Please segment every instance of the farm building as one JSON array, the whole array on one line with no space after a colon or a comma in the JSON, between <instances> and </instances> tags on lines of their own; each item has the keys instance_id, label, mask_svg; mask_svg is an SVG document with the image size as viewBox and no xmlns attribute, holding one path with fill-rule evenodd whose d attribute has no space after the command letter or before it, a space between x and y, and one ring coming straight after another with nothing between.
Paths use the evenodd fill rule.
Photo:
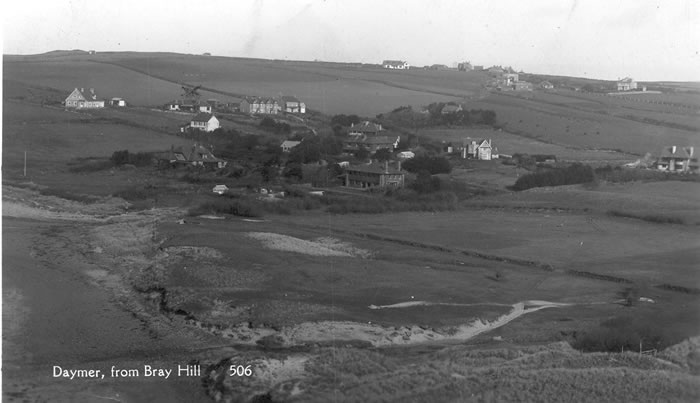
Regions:
<instances>
[{"instance_id":1,"label":"farm building","mask_svg":"<svg viewBox=\"0 0 700 403\"><path fill-rule=\"evenodd\" d=\"M539 85L540 88L546 90L553 89L554 87L552 83L548 81L542 81Z\"/></svg>"},{"instance_id":2,"label":"farm building","mask_svg":"<svg viewBox=\"0 0 700 403\"><path fill-rule=\"evenodd\" d=\"M627 77L621 80L618 80L617 85L617 90L620 91L625 91L636 90L637 88L637 83L631 78Z\"/></svg>"},{"instance_id":3,"label":"farm building","mask_svg":"<svg viewBox=\"0 0 700 403\"><path fill-rule=\"evenodd\" d=\"M400 161L397 168L390 168L387 161L383 166L380 164L374 164L354 166L348 166L345 170L345 186L349 187L366 189L367 188L379 187L384 188L388 187L393 188L403 188L405 176L401 170Z\"/></svg>"},{"instance_id":4,"label":"farm building","mask_svg":"<svg viewBox=\"0 0 700 403\"><path fill-rule=\"evenodd\" d=\"M387 149L392 152L397 147L400 140L400 136L369 136L363 135L361 136L354 136L344 140L343 143L343 151L348 152L353 152L358 150L362 147L373 153L381 149Z\"/></svg>"},{"instance_id":5,"label":"farm building","mask_svg":"<svg viewBox=\"0 0 700 403\"><path fill-rule=\"evenodd\" d=\"M281 148L283 152L287 153L289 152L295 147L301 143L300 141L296 141L286 140L281 144Z\"/></svg>"},{"instance_id":6,"label":"farm building","mask_svg":"<svg viewBox=\"0 0 700 403\"><path fill-rule=\"evenodd\" d=\"M366 121L356 124L351 124L351 126L348 130L348 135L351 136L374 135L377 135L384 130L380 124L376 124L368 121Z\"/></svg>"},{"instance_id":7,"label":"farm building","mask_svg":"<svg viewBox=\"0 0 700 403\"><path fill-rule=\"evenodd\" d=\"M253 114L278 114L282 109L279 103L275 100L271 98L249 98L241 100L239 107L240 112L244 113Z\"/></svg>"},{"instance_id":8,"label":"farm building","mask_svg":"<svg viewBox=\"0 0 700 403\"><path fill-rule=\"evenodd\" d=\"M463 111L463 109L461 105L456 105L448 104L443 107L441 111L441 114L445 114L456 113L462 111Z\"/></svg>"},{"instance_id":9,"label":"farm building","mask_svg":"<svg viewBox=\"0 0 700 403\"><path fill-rule=\"evenodd\" d=\"M194 116L188 126L188 128L208 132L212 132L220 127L219 121L213 114L201 112Z\"/></svg>"},{"instance_id":10,"label":"farm building","mask_svg":"<svg viewBox=\"0 0 700 403\"><path fill-rule=\"evenodd\" d=\"M75 88L71 94L66 98L65 103L65 108L87 109L104 108L105 104L104 100L97 99L97 97L93 88L90 88L87 93L84 88Z\"/></svg>"},{"instance_id":11,"label":"farm building","mask_svg":"<svg viewBox=\"0 0 700 403\"><path fill-rule=\"evenodd\" d=\"M481 160L491 160L499 157L496 147L492 147L492 143L491 139L484 139L477 141L476 140L464 139L462 149L462 158L471 158Z\"/></svg>"},{"instance_id":12,"label":"farm building","mask_svg":"<svg viewBox=\"0 0 700 403\"><path fill-rule=\"evenodd\" d=\"M503 84L507 86L511 86L518 82L519 80L519 75L516 73L504 73L502 76Z\"/></svg>"},{"instance_id":13,"label":"farm building","mask_svg":"<svg viewBox=\"0 0 700 403\"><path fill-rule=\"evenodd\" d=\"M207 109L202 110L198 104L191 102L185 102L180 100L176 100L168 103L163 106L165 110L173 111L190 112L194 113L201 112L205 112ZM212 112L210 108L208 113Z\"/></svg>"},{"instance_id":14,"label":"farm building","mask_svg":"<svg viewBox=\"0 0 700 403\"><path fill-rule=\"evenodd\" d=\"M223 168L227 165L226 161L216 157L213 154L209 149L196 143L188 150L182 147L171 147L169 152L160 153L158 157L159 163L160 165L167 164L174 167L181 166L188 166L201 167L211 169Z\"/></svg>"},{"instance_id":15,"label":"farm building","mask_svg":"<svg viewBox=\"0 0 700 403\"><path fill-rule=\"evenodd\" d=\"M280 103L282 111L289 113L299 113L304 114L306 111L306 105L294 96L282 96L280 99Z\"/></svg>"},{"instance_id":16,"label":"farm building","mask_svg":"<svg viewBox=\"0 0 700 403\"><path fill-rule=\"evenodd\" d=\"M382 64L383 68L390 69L409 69L409 66L410 67L408 63L404 61L392 60L384 60Z\"/></svg>"},{"instance_id":17,"label":"farm building","mask_svg":"<svg viewBox=\"0 0 700 403\"><path fill-rule=\"evenodd\" d=\"M126 103L124 99L114 97L116 98L112 98L109 102L109 105L112 106L125 107L126 105Z\"/></svg>"},{"instance_id":18,"label":"farm building","mask_svg":"<svg viewBox=\"0 0 700 403\"><path fill-rule=\"evenodd\" d=\"M690 146L686 147L669 146L664 148L657 162L657 169L670 172L695 173L699 171L698 159L694 152L694 147Z\"/></svg>"}]
</instances>

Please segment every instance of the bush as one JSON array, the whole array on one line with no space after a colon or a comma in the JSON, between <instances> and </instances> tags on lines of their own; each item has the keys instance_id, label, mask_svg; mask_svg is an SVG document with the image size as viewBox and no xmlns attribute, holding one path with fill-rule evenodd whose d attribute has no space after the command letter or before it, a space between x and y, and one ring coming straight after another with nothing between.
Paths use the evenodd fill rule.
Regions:
<instances>
[{"instance_id":1,"label":"bush","mask_svg":"<svg viewBox=\"0 0 700 403\"><path fill-rule=\"evenodd\" d=\"M654 223L669 224L684 224L684 220L680 217L674 216L669 216L658 214L641 214L628 212L624 212L619 210L610 210L606 213L611 216L629 218L639 219L645 221Z\"/></svg>"},{"instance_id":2,"label":"bush","mask_svg":"<svg viewBox=\"0 0 700 403\"><path fill-rule=\"evenodd\" d=\"M443 157L416 156L416 157L408 160L403 164L403 168L410 172L415 173L422 171L426 171L433 175L443 173L450 173L452 169L449 160Z\"/></svg>"},{"instance_id":3,"label":"bush","mask_svg":"<svg viewBox=\"0 0 700 403\"><path fill-rule=\"evenodd\" d=\"M575 163L566 168L560 169L553 169L542 172L531 173L520 177L511 188L514 190L519 191L536 187L557 186L586 183L593 182L596 178L593 169L589 166L577 163Z\"/></svg>"},{"instance_id":4,"label":"bush","mask_svg":"<svg viewBox=\"0 0 700 403\"><path fill-rule=\"evenodd\" d=\"M147 166L153 164L154 158L153 153L147 152L142 152L133 154L126 150L119 151L115 151L111 156L110 160L115 166L119 166L129 164L136 166Z\"/></svg>"}]
</instances>

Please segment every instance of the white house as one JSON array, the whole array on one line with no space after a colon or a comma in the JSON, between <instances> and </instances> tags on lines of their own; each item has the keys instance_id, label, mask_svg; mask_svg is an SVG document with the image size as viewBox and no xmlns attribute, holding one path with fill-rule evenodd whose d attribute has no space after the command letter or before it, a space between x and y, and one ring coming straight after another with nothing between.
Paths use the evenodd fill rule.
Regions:
<instances>
[{"instance_id":1,"label":"white house","mask_svg":"<svg viewBox=\"0 0 700 403\"><path fill-rule=\"evenodd\" d=\"M491 160L499 157L496 148L492 147L492 143L491 139L483 139L478 141L465 139L462 150L462 158L472 158L480 160Z\"/></svg>"},{"instance_id":2,"label":"white house","mask_svg":"<svg viewBox=\"0 0 700 403\"><path fill-rule=\"evenodd\" d=\"M65 103L65 108L87 109L104 108L105 104L104 100L97 99L97 97L93 88L89 88L89 92L86 92L84 88L75 88L73 92L66 98Z\"/></svg>"},{"instance_id":3,"label":"white house","mask_svg":"<svg viewBox=\"0 0 700 403\"><path fill-rule=\"evenodd\" d=\"M218 119L214 115L207 113L200 112L191 120L190 124L190 128L208 132L211 132L221 127Z\"/></svg>"},{"instance_id":4,"label":"white house","mask_svg":"<svg viewBox=\"0 0 700 403\"><path fill-rule=\"evenodd\" d=\"M286 140L281 145L282 151L286 153L290 152L292 149L301 143L300 141L296 141Z\"/></svg>"},{"instance_id":5,"label":"white house","mask_svg":"<svg viewBox=\"0 0 700 403\"><path fill-rule=\"evenodd\" d=\"M230 189L225 185L217 185L212 189L213 193L218 193L216 194L222 195L228 191Z\"/></svg>"},{"instance_id":6,"label":"white house","mask_svg":"<svg viewBox=\"0 0 700 403\"><path fill-rule=\"evenodd\" d=\"M304 114L306 110L306 105L294 96L282 96L280 99L280 104L282 111L289 113L297 113Z\"/></svg>"},{"instance_id":7,"label":"white house","mask_svg":"<svg viewBox=\"0 0 700 403\"><path fill-rule=\"evenodd\" d=\"M404 61L392 60L384 60L382 64L384 68L389 69L409 69L409 66L410 67L408 63Z\"/></svg>"},{"instance_id":8,"label":"white house","mask_svg":"<svg viewBox=\"0 0 700 403\"><path fill-rule=\"evenodd\" d=\"M617 82L617 90L620 91L625 91L636 90L637 88L637 82L635 82L632 78L628 77L625 78Z\"/></svg>"}]
</instances>

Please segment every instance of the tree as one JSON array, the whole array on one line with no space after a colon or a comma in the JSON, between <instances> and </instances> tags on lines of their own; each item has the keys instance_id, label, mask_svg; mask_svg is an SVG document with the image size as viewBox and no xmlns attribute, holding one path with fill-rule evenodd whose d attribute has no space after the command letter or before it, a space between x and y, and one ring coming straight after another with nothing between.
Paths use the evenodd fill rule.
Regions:
<instances>
[{"instance_id":1,"label":"tree","mask_svg":"<svg viewBox=\"0 0 700 403\"><path fill-rule=\"evenodd\" d=\"M387 161L391 160L392 154L390 150L386 148L382 148L382 149L377 150L374 155L374 158L380 161Z\"/></svg>"},{"instance_id":2,"label":"tree","mask_svg":"<svg viewBox=\"0 0 700 403\"><path fill-rule=\"evenodd\" d=\"M370 153L367 149L367 148L362 145L360 145L357 151L354 152L354 156L359 160L365 160L369 157Z\"/></svg>"}]
</instances>

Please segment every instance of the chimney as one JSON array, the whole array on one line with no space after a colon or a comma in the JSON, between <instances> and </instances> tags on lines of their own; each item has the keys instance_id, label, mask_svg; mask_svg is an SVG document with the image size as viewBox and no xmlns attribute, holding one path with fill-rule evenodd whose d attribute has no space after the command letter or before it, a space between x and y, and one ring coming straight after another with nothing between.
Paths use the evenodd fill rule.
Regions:
<instances>
[{"instance_id":1,"label":"chimney","mask_svg":"<svg viewBox=\"0 0 700 403\"><path fill-rule=\"evenodd\" d=\"M397 170L400 171L401 171L401 160L398 160L397 163Z\"/></svg>"},{"instance_id":2,"label":"chimney","mask_svg":"<svg viewBox=\"0 0 700 403\"><path fill-rule=\"evenodd\" d=\"M385 173L388 173L389 171L388 165L388 161L385 161Z\"/></svg>"},{"instance_id":3,"label":"chimney","mask_svg":"<svg viewBox=\"0 0 700 403\"><path fill-rule=\"evenodd\" d=\"M84 88L82 86L80 89L81 93L84 92Z\"/></svg>"},{"instance_id":4,"label":"chimney","mask_svg":"<svg viewBox=\"0 0 700 403\"><path fill-rule=\"evenodd\" d=\"M675 145L671 147L672 154L675 154L676 152L677 147Z\"/></svg>"},{"instance_id":5,"label":"chimney","mask_svg":"<svg viewBox=\"0 0 700 403\"><path fill-rule=\"evenodd\" d=\"M690 146L686 148L688 149L687 150L690 157L693 157L694 153L694 146Z\"/></svg>"},{"instance_id":6,"label":"chimney","mask_svg":"<svg viewBox=\"0 0 700 403\"><path fill-rule=\"evenodd\" d=\"M94 88L89 88L89 90L91 94L95 94Z\"/></svg>"}]
</instances>

